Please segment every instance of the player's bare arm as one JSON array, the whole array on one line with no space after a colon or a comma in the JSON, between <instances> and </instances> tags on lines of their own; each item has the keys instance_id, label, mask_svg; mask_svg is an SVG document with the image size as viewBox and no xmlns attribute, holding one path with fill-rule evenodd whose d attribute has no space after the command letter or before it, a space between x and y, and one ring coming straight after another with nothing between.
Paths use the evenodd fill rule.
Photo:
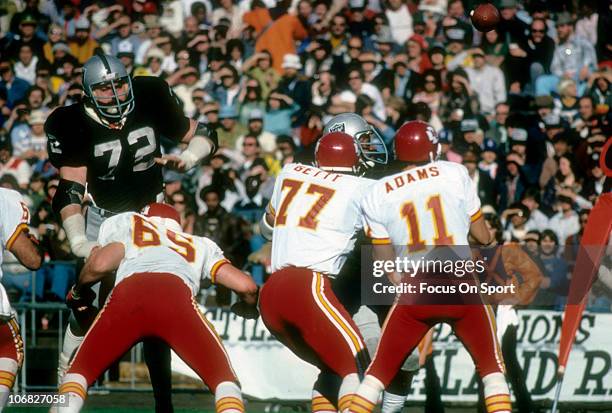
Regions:
<instances>
[{"instance_id":1,"label":"player's bare arm","mask_svg":"<svg viewBox=\"0 0 612 413\"><path fill-rule=\"evenodd\" d=\"M122 243L114 242L103 247L94 249L90 257L85 264L78 279L77 288L87 287L101 280L105 277L113 274L120 264L125 255L125 249Z\"/></svg>"},{"instance_id":2,"label":"player's bare arm","mask_svg":"<svg viewBox=\"0 0 612 413\"><path fill-rule=\"evenodd\" d=\"M38 270L41 266L43 259L41 252L31 237L26 233L28 232L22 229L9 249L19 261L23 265L30 270Z\"/></svg>"},{"instance_id":3,"label":"player's bare arm","mask_svg":"<svg viewBox=\"0 0 612 413\"><path fill-rule=\"evenodd\" d=\"M82 211L82 202L85 192L85 186L87 174L87 167L74 167L64 166L60 168L60 182L52 202L53 209L56 214L60 216L72 250L76 256L85 258L89 256L91 250L97 243L88 241L85 234L85 221Z\"/></svg>"},{"instance_id":4,"label":"player's bare arm","mask_svg":"<svg viewBox=\"0 0 612 413\"><path fill-rule=\"evenodd\" d=\"M476 241L480 245L488 246L492 244L494 240L491 234L486 225L486 221L481 214L478 218L471 223L469 233L472 239Z\"/></svg>"},{"instance_id":5,"label":"player's bare arm","mask_svg":"<svg viewBox=\"0 0 612 413\"><path fill-rule=\"evenodd\" d=\"M180 142L188 145L179 155L167 154L154 159L157 163L165 167L181 171L186 171L196 166L204 159L210 155L214 154L218 146L217 136L215 131L207 126L194 120L190 120L190 125L188 130Z\"/></svg>"},{"instance_id":6,"label":"player's bare arm","mask_svg":"<svg viewBox=\"0 0 612 413\"><path fill-rule=\"evenodd\" d=\"M255 305L257 301L257 293L258 289L252 278L232 265L230 264L224 264L218 271L215 277L215 283L226 287L236 292L245 303L249 305Z\"/></svg>"}]
</instances>

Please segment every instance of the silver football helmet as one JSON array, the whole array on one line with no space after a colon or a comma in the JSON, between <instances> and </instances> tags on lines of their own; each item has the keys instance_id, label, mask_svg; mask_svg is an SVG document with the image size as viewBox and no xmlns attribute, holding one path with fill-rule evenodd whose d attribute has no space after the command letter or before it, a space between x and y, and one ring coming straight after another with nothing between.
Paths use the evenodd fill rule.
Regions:
<instances>
[{"instance_id":1,"label":"silver football helmet","mask_svg":"<svg viewBox=\"0 0 612 413\"><path fill-rule=\"evenodd\" d=\"M132 90L132 85L130 77L125 67L120 60L112 56L108 55L97 54L90 58L83 66L83 84L84 92L98 114L106 120L112 122L119 122L134 109L134 96Z\"/></svg>"},{"instance_id":2,"label":"silver football helmet","mask_svg":"<svg viewBox=\"0 0 612 413\"><path fill-rule=\"evenodd\" d=\"M325 124L322 135L332 132L340 131L348 134L354 138L359 148L361 157L362 157L364 166L368 167L372 167L376 164L386 164L388 161L388 152L383 140L378 131L363 118L359 115L354 113L343 113L335 116Z\"/></svg>"}]
</instances>

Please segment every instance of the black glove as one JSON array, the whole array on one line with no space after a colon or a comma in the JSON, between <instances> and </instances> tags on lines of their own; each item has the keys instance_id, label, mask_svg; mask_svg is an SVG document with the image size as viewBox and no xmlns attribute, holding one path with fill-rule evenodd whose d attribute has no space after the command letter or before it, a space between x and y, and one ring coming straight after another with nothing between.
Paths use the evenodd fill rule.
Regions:
<instances>
[{"instance_id":1,"label":"black glove","mask_svg":"<svg viewBox=\"0 0 612 413\"><path fill-rule=\"evenodd\" d=\"M256 304L249 304L241 300L235 303L231 307L231 311L235 314L246 319L257 319L259 316L259 312Z\"/></svg>"}]
</instances>

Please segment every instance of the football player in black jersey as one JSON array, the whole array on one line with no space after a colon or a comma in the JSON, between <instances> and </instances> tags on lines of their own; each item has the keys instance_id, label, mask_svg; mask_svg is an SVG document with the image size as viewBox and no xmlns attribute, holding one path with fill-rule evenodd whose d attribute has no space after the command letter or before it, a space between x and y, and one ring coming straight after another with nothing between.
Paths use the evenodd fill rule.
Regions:
<instances>
[{"instance_id":1,"label":"football player in black jersey","mask_svg":"<svg viewBox=\"0 0 612 413\"><path fill-rule=\"evenodd\" d=\"M80 103L57 108L46 121L45 128L48 138L48 152L51 163L59 170L60 182L52 202L53 209L60 216L73 252L78 257L87 258L96 243L99 227L105 218L125 211L139 211L145 206L163 198L162 166L182 171L190 169L215 152L217 145L216 133L204 125L185 117L178 100L164 81L154 77L139 77L131 79L122 63L117 58L106 55L95 55L84 64L83 71L84 100ZM156 411L171 412L170 389L169 349L164 345L161 349L151 343L145 343L145 358L151 374L156 402ZM67 329L60 361L60 376L78 347L92 320L93 307L84 309L84 314L74 314ZM187 147L178 155L162 155L160 145L162 135ZM87 224L82 212L82 203L86 187L93 204L87 211ZM102 292L99 297L101 305L106 295ZM161 374L157 364L161 358ZM146 357L154 353L157 357Z\"/></svg>"}]
</instances>

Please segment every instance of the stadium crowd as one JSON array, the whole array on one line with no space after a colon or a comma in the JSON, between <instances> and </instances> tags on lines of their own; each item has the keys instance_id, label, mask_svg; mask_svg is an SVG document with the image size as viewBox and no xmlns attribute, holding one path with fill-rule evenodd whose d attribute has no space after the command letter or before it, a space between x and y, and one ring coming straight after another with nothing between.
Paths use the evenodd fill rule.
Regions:
<instances>
[{"instance_id":1,"label":"stadium crowd","mask_svg":"<svg viewBox=\"0 0 612 413\"><path fill-rule=\"evenodd\" d=\"M331 1L219 0L121 1L17 0L4 2L0 24L0 186L19 190L29 199L33 228L45 249L48 262L36 275L36 300L62 301L75 277L74 259L65 234L52 211L50 201L58 184L57 171L49 164L44 122L54 108L82 100L82 64L99 50L119 57L132 75L163 77L183 106L185 115L216 128L221 149L207 163L184 174L168 170L164 175L166 198L182 214L184 231L213 239L237 267L247 267L260 285L269 270L269 248L255 226L270 198L275 177L286 162L311 160L314 145L329 117L349 111L361 115L380 132L391 153L394 133L406 120L419 119L429 122L440 133L444 159L465 164L477 186L485 215L502 240L522 242L544 270L545 278L533 305L561 308L581 230L606 178L598 166L600 149L612 132L610 109L612 102L612 43L609 28L612 17L607 1L496 1L502 19L496 30L483 34L472 27L468 13L479 2L467 0L337 0ZM26 269L8 261L2 283L18 293L22 301L32 299L31 278L21 276ZM612 302L598 291L607 287L595 285L589 309L610 312ZM217 287L215 304L229 304L229 292ZM165 153L180 151L167 139Z\"/></svg>"}]
</instances>

